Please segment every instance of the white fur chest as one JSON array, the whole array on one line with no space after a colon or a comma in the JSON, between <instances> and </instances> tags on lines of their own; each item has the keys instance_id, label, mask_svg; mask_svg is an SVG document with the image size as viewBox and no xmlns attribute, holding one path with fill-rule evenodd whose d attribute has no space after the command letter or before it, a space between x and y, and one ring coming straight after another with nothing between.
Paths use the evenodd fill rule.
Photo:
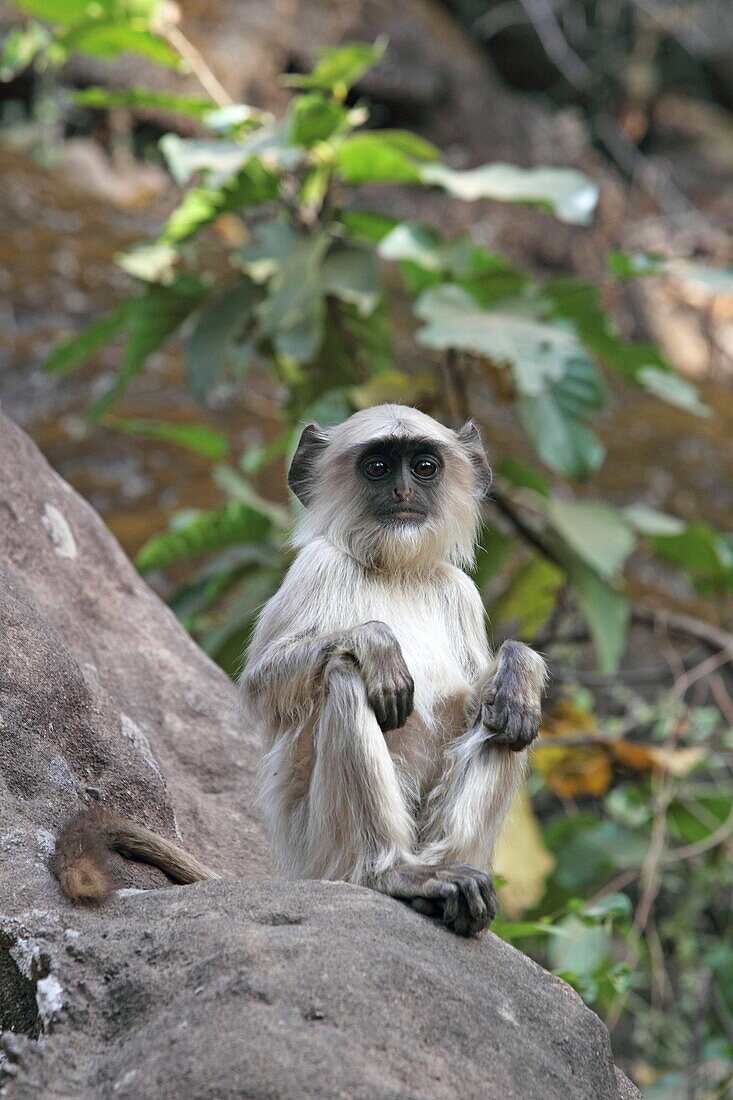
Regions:
<instances>
[{"instance_id":1,"label":"white fur chest","mask_svg":"<svg viewBox=\"0 0 733 1100\"><path fill-rule=\"evenodd\" d=\"M459 608L445 598L445 593L427 582L423 587L414 584L409 594L396 587L372 580L364 589L361 621L378 620L386 623L395 634L415 684L415 710L428 722L438 702L456 696L463 696L476 678L476 665L481 660L479 652L471 652L471 640L461 628Z\"/></svg>"}]
</instances>

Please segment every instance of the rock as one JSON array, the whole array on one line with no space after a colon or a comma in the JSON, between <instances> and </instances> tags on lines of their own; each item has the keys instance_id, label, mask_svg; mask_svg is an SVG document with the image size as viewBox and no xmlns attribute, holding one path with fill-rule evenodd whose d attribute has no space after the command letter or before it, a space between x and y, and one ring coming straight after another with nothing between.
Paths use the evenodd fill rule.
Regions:
<instances>
[{"instance_id":1,"label":"rock","mask_svg":"<svg viewBox=\"0 0 733 1100\"><path fill-rule=\"evenodd\" d=\"M489 933L479 940L458 939L393 899L348 884L271 882L254 877L118 893L104 911L75 909L62 898L48 866L58 826L76 808L98 800L183 841L198 857L226 874L255 876L267 867L265 841L254 807L253 736L236 725L233 685L198 649L134 571L95 513L51 470L26 435L0 415L0 733L0 1094L8 1099L207 1098L388 1097L633 1100L639 1093L615 1070L607 1030L570 987ZM166 881L158 872L119 859L119 882L148 888Z\"/></svg>"},{"instance_id":2,"label":"rock","mask_svg":"<svg viewBox=\"0 0 733 1100\"><path fill-rule=\"evenodd\" d=\"M253 809L254 739L239 729L235 713L236 693L230 681L202 652L140 578L93 510L49 468L31 440L0 414L0 650L3 654L0 707L3 752L0 758L0 897L6 915L38 904L58 904L58 893L45 865L61 822L82 806L102 802L173 837L183 838L204 862L225 873L253 873L266 868L266 841ZM118 861L129 885L166 881L160 874Z\"/></svg>"},{"instance_id":3,"label":"rock","mask_svg":"<svg viewBox=\"0 0 733 1100\"><path fill-rule=\"evenodd\" d=\"M457 939L393 899L344 884L241 881L204 883L185 889L146 892L116 899L104 914L67 910L4 923L10 954L47 975L36 983L44 1043L12 1036L6 1046L11 1078L4 1091L10 1100L32 1096L117 1097L121 1100L194 1098L417 1097L498 1100L610 1100L638 1095L627 1083L617 1084L607 1033L600 1021L568 986L492 935L475 942ZM27 990L19 984L18 1000L27 1005Z\"/></svg>"}]
</instances>

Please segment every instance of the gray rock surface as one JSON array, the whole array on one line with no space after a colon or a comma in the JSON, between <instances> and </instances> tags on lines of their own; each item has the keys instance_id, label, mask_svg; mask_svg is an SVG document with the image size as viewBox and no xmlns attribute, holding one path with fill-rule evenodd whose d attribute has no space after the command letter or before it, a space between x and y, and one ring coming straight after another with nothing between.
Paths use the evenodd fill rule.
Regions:
<instances>
[{"instance_id":1,"label":"gray rock surface","mask_svg":"<svg viewBox=\"0 0 733 1100\"><path fill-rule=\"evenodd\" d=\"M267 844L254 809L255 739L237 726L235 690L226 676L207 658L137 574L92 508L52 471L29 438L0 413L0 737L0 898L5 914L60 900L46 865L58 826L78 808L99 801L186 843L205 863L224 873L264 873L267 868ZM164 885L164 875L117 861L125 885Z\"/></svg>"},{"instance_id":2,"label":"gray rock surface","mask_svg":"<svg viewBox=\"0 0 733 1100\"><path fill-rule=\"evenodd\" d=\"M619 1095L608 1036L603 1025L568 986L495 937L471 941L457 939L394 900L346 884L243 881L199 884L179 890L150 891L116 899L104 915L62 909L53 917L37 914L28 928L21 920L16 934L45 960L55 984L41 999L50 1032L42 1045L17 1035L8 1044L15 1081L5 1089L12 1100L33 1096L116 1097L121 1099L198 1097L294 1100L301 1097L440 1098L481 1097L485 1100L611 1100Z\"/></svg>"},{"instance_id":3,"label":"gray rock surface","mask_svg":"<svg viewBox=\"0 0 733 1100\"><path fill-rule=\"evenodd\" d=\"M614 1067L606 1028L569 987L490 934L473 941L457 939L396 901L346 884L273 882L252 877L171 888L122 891L103 912L74 909L62 899L47 866L55 834L66 815L97 799L182 840L221 872L255 875L267 868L265 840L253 806L254 744L235 724L233 688L141 581L93 511L56 476L27 437L0 415L0 1095L11 1100L99 1100L335 1097L632 1100L639 1094ZM163 882L162 875L119 860L120 882L151 887Z\"/></svg>"}]
</instances>

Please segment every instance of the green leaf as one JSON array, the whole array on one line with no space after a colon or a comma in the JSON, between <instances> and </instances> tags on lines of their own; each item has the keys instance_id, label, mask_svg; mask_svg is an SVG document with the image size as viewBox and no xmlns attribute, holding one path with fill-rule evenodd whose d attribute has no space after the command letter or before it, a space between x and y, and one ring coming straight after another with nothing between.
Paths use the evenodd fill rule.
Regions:
<instances>
[{"instance_id":1,"label":"green leaf","mask_svg":"<svg viewBox=\"0 0 733 1100\"><path fill-rule=\"evenodd\" d=\"M104 58L115 57L122 53L135 53L157 64L178 69L182 63L179 55L164 41L156 36L148 30L127 23L109 22L94 20L81 25L75 25L55 40L61 47L72 52L81 52Z\"/></svg>"},{"instance_id":2,"label":"green leaf","mask_svg":"<svg viewBox=\"0 0 733 1100\"><path fill-rule=\"evenodd\" d=\"M681 533L651 535L651 542L656 554L664 560L683 569L694 578L702 589L713 590L717 587L733 588L733 541L723 536L704 523L689 524Z\"/></svg>"},{"instance_id":3,"label":"green leaf","mask_svg":"<svg viewBox=\"0 0 733 1100\"><path fill-rule=\"evenodd\" d=\"M607 262L609 270L619 279L626 280L662 273L667 259L663 255L656 253L635 253L629 254L619 251L612 251L607 254Z\"/></svg>"},{"instance_id":4,"label":"green leaf","mask_svg":"<svg viewBox=\"0 0 733 1100\"><path fill-rule=\"evenodd\" d=\"M88 0L14 0L14 6L39 19L63 25L70 25L86 18Z\"/></svg>"},{"instance_id":5,"label":"green leaf","mask_svg":"<svg viewBox=\"0 0 733 1100\"><path fill-rule=\"evenodd\" d=\"M267 282L297 250L306 246L309 239L306 232L294 228L288 221L282 220L265 222L254 229L251 241L236 252L235 257L239 267L257 283Z\"/></svg>"},{"instance_id":6,"label":"green leaf","mask_svg":"<svg viewBox=\"0 0 733 1100\"><path fill-rule=\"evenodd\" d=\"M416 302L415 313L427 323L417 334L418 341L432 348L465 350L512 366L519 393L532 396L542 393L550 380L559 380L565 375L569 361L580 360L592 368L575 334L566 327L538 320L520 309L484 310L462 289L451 285L444 285L425 292Z\"/></svg>"},{"instance_id":7,"label":"green leaf","mask_svg":"<svg viewBox=\"0 0 733 1100\"><path fill-rule=\"evenodd\" d=\"M328 99L318 92L312 92L295 98L290 107L288 137L293 144L309 148L319 142L326 141L335 133L342 128L347 118L347 110L332 99Z\"/></svg>"},{"instance_id":8,"label":"green leaf","mask_svg":"<svg viewBox=\"0 0 733 1100\"><path fill-rule=\"evenodd\" d=\"M554 609L559 591L565 580L562 570L540 555L532 555L515 573L508 587L490 611L492 620L511 625L512 633L523 639L531 639L543 626Z\"/></svg>"},{"instance_id":9,"label":"green leaf","mask_svg":"<svg viewBox=\"0 0 733 1100\"><path fill-rule=\"evenodd\" d=\"M186 193L182 202L169 217L163 228L160 239L162 243L179 243L188 239L216 218L222 210L223 202L221 193L204 188L194 188Z\"/></svg>"},{"instance_id":10,"label":"green leaf","mask_svg":"<svg viewBox=\"0 0 733 1100\"><path fill-rule=\"evenodd\" d=\"M275 120L271 114L246 104L234 103L209 111L204 118L206 128L218 132L241 132L245 130L273 124Z\"/></svg>"},{"instance_id":11,"label":"green leaf","mask_svg":"<svg viewBox=\"0 0 733 1100\"><path fill-rule=\"evenodd\" d=\"M145 361L178 327L207 293L206 285L196 276L180 276L172 285L150 284L143 294L129 301L125 317L128 339L121 366L114 384L87 411L87 418L93 420L98 418L124 391L132 379L139 373Z\"/></svg>"},{"instance_id":12,"label":"green leaf","mask_svg":"<svg viewBox=\"0 0 733 1100\"><path fill-rule=\"evenodd\" d=\"M119 91L112 91L103 87L92 87L70 93L74 101L87 107L99 109L146 109L183 114L193 118L200 118L212 110L213 104L212 100L199 97L176 95L147 88L137 87Z\"/></svg>"},{"instance_id":13,"label":"green leaf","mask_svg":"<svg viewBox=\"0 0 733 1100\"><path fill-rule=\"evenodd\" d=\"M547 481L539 472L514 458L509 457L501 460L498 466L498 473L517 487L529 489L545 497L549 497L549 486Z\"/></svg>"},{"instance_id":14,"label":"green leaf","mask_svg":"<svg viewBox=\"0 0 733 1100\"><path fill-rule=\"evenodd\" d=\"M592 569L573 555L565 555L563 563L583 617L588 625L595 647L599 669L604 673L611 673L616 669L626 646L630 608L629 602L625 596L610 585Z\"/></svg>"},{"instance_id":15,"label":"green leaf","mask_svg":"<svg viewBox=\"0 0 733 1100\"><path fill-rule=\"evenodd\" d=\"M520 302L489 310L481 309L469 294L456 286L446 285L425 291L416 302L415 312L428 323L416 333L418 342L437 349L455 348L490 357L493 361L510 365L519 396L518 407L521 418L541 457L548 465L569 477L582 477L598 467L604 457L601 443L580 420L602 403L602 392L597 372L574 332L563 324L545 322L532 315L532 303Z\"/></svg>"},{"instance_id":16,"label":"green leaf","mask_svg":"<svg viewBox=\"0 0 733 1100\"><path fill-rule=\"evenodd\" d=\"M691 803L675 800L671 803L667 819L671 835L676 839L688 843L696 843L706 838L724 822L733 811L733 802L729 795L706 795Z\"/></svg>"},{"instance_id":17,"label":"green leaf","mask_svg":"<svg viewBox=\"0 0 733 1100\"><path fill-rule=\"evenodd\" d=\"M639 373L645 367L656 367L663 371L672 371L670 366L656 347L648 343L636 343L621 338L616 331L608 315L601 305L597 288L585 280L572 276L547 280L542 287L542 294L549 304L552 314L571 323L580 339L603 363L630 381L636 381Z\"/></svg>"},{"instance_id":18,"label":"green leaf","mask_svg":"<svg viewBox=\"0 0 733 1100\"><path fill-rule=\"evenodd\" d=\"M299 201L302 206L314 208L316 212L320 210L326 196L332 173L332 166L324 161L312 165L305 173L299 196Z\"/></svg>"},{"instance_id":19,"label":"green leaf","mask_svg":"<svg viewBox=\"0 0 733 1100\"><path fill-rule=\"evenodd\" d=\"M512 943L516 940L524 937L541 935L563 938L568 938L570 934L568 930L558 925L536 921L511 922L498 919L492 925L492 931L506 942Z\"/></svg>"},{"instance_id":20,"label":"green leaf","mask_svg":"<svg viewBox=\"0 0 733 1100\"><path fill-rule=\"evenodd\" d=\"M95 321L76 336L58 345L50 354L45 364L45 369L53 373L64 374L78 367L109 342L111 338L124 328L131 305L130 301L126 301L114 310Z\"/></svg>"},{"instance_id":21,"label":"green leaf","mask_svg":"<svg viewBox=\"0 0 733 1100\"><path fill-rule=\"evenodd\" d=\"M256 308L262 298L262 289L248 280L243 280L227 288L208 301L198 314L195 326L187 343L185 354L185 366L188 383L196 399L202 402L206 401L212 386L227 364L236 343L243 340Z\"/></svg>"},{"instance_id":22,"label":"green leaf","mask_svg":"<svg viewBox=\"0 0 733 1100\"><path fill-rule=\"evenodd\" d=\"M182 424L165 421L133 418L110 418L104 422L114 429L132 435L174 443L213 460L224 458L228 449L228 442L224 435L203 424Z\"/></svg>"},{"instance_id":23,"label":"green leaf","mask_svg":"<svg viewBox=\"0 0 733 1100\"><path fill-rule=\"evenodd\" d=\"M707 417L712 415L711 409L700 401L696 387L675 373L649 366L643 368L638 372L637 380L649 392L671 404L701 417Z\"/></svg>"},{"instance_id":24,"label":"green leaf","mask_svg":"<svg viewBox=\"0 0 733 1100\"><path fill-rule=\"evenodd\" d=\"M552 497L544 503L546 515L556 531L583 561L603 577L610 578L621 568L634 548L635 540L633 532L619 511L605 503L568 500L558 497Z\"/></svg>"},{"instance_id":25,"label":"green leaf","mask_svg":"<svg viewBox=\"0 0 733 1100\"><path fill-rule=\"evenodd\" d=\"M555 938L548 944L548 949L551 966L554 971L569 972L582 978L593 978L606 966L610 956L611 944L602 927L584 924L578 917L572 915L563 919L561 926L570 934L565 938Z\"/></svg>"},{"instance_id":26,"label":"green leaf","mask_svg":"<svg viewBox=\"0 0 733 1100\"><path fill-rule=\"evenodd\" d=\"M483 306L492 305L503 298L518 295L527 281L526 276L510 265L504 256L477 247L466 234L448 242L443 242L435 231L419 223L404 222L397 225L379 241L378 251L382 258L400 262L408 291L414 294L448 279L469 292L474 301Z\"/></svg>"},{"instance_id":27,"label":"green leaf","mask_svg":"<svg viewBox=\"0 0 733 1100\"><path fill-rule=\"evenodd\" d=\"M516 542L513 537L484 524L477 549L475 565L470 572L471 576L483 596L487 586L504 566L510 554L516 547Z\"/></svg>"},{"instance_id":28,"label":"green leaf","mask_svg":"<svg viewBox=\"0 0 733 1100\"><path fill-rule=\"evenodd\" d=\"M438 186L464 201L484 199L541 206L550 210L561 220L570 224L589 225L598 200L598 187L587 175L572 169L545 167L523 169L509 164L495 163L463 171L456 171L443 164L427 164L421 171L422 182Z\"/></svg>"},{"instance_id":29,"label":"green leaf","mask_svg":"<svg viewBox=\"0 0 733 1100\"><path fill-rule=\"evenodd\" d=\"M321 282L324 293L333 295L343 301L352 303L361 315L366 317L373 313L380 299L382 290L378 264L373 250L354 245L337 243L327 253L321 269Z\"/></svg>"},{"instance_id":30,"label":"green leaf","mask_svg":"<svg viewBox=\"0 0 733 1100\"><path fill-rule=\"evenodd\" d=\"M393 229L399 224L397 219L387 215L363 210L348 210L343 212L341 219L350 236L356 241L371 245L376 245Z\"/></svg>"},{"instance_id":31,"label":"green leaf","mask_svg":"<svg viewBox=\"0 0 733 1100\"><path fill-rule=\"evenodd\" d=\"M243 472L250 475L258 472L272 461L286 454L290 451L294 451L300 434L300 426L292 431L288 431L277 437L269 443L259 446L251 447L242 453L239 464Z\"/></svg>"},{"instance_id":32,"label":"green leaf","mask_svg":"<svg viewBox=\"0 0 733 1100\"><path fill-rule=\"evenodd\" d=\"M329 365L329 356L333 356L330 366L331 373L335 370L336 359L343 358L345 367L340 376L346 381L355 382L365 377L376 379L394 370L393 331L384 301L380 300L376 308L366 317L348 302L339 303L334 313L335 325L327 326L321 357L324 368Z\"/></svg>"},{"instance_id":33,"label":"green leaf","mask_svg":"<svg viewBox=\"0 0 733 1100\"><path fill-rule=\"evenodd\" d=\"M180 258L177 249L171 245L160 242L151 244L139 245L126 252L118 253L115 257L115 261L120 268L136 278L146 282L168 284L172 283L175 278L175 268Z\"/></svg>"},{"instance_id":34,"label":"green leaf","mask_svg":"<svg viewBox=\"0 0 733 1100\"><path fill-rule=\"evenodd\" d=\"M435 231L419 223L403 222L398 224L379 240L377 252L384 259L392 261L410 261L427 270L438 272L443 271L445 266L440 246L440 239Z\"/></svg>"},{"instance_id":35,"label":"green leaf","mask_svg":"<svg viewBox=\"0 0 733 1100\"><path fill-rule=\"evenodd\" d=\"M42 26L36 22L32 22L26 27L12 27L3 41L0 56L0 81L8 82L28 67L40 52L48 46L51 40L49 32Z\"/></svg>"},{"instance_id":36,"label":"green leaf","mask_svg":"<svg viewBox=\"0 0 733 1100\"><path fill-rule=\"evenodd\" d=\"M546 465L567 477L582 480L601 466L605 455L605 449L595 433L580 421L567 412L561 383L550 383L545 393L529 396L519 396L518 411L525 430L531 439L539 456Z\"/></svg>"},{"instance_id":37,"label":"green leaf","mask_svg":"<svg viewBox=\"0 0 733 1100\"><path fill-rule=\"evenodd\" d=\"M170 216L164 227L160 238L161 242L174 244L188 239L221 214L230 211L234 211L276 199L279 194L279 178L256 158L251 158L229 182L218 190L206 188L194 188L187 193L181 204Z\"/></svg>"},{"instance_id":38,"label":"green leaf","mask_svg":"<svg viewBox=\"0 0 733 1100\"><path fill-rule=\"evenodd\" d=\"M437 153L434 147L406 131L381 130L377 131L360 131L343 140L335 150L334 165L344 180L351 183L386 182L409 183L420 183L420 162L433 158Z\"/></svg>"},{"instance_id":39,"label":"green leaf","mask_svg":"<svg viewBox=\"0 0 733 1100\"><path fill-rule=\"evenodd\" d=\"M321 281L321 264L329 242L325 234L318 233L310 237L303 237L283 260L269 282L268 295L257 310L262 336L271 338L279 354L289 356L299 362L307 362L312 359L321 343L324 311L323 292Z\"/></svg>"},{"instance_id":40,"label":"green leaf","mask_svg":"<svg viewBox=\"0 0 733 1100\"><path fill-rule=\"evenodd\" d=\"M191 139L183 138L174 133L167 133L160 140L158 145L175 180L181 186L188 182L195 173L203 172L211 189L216 189L229 179L249 160L251 153L239 143L215 139Z\"/></svg>"},{"instance_id":41,"label":"green leaf","mask_svg":"<svg viewBox=\"0 0 733 1100\"><path fill-rule=\"evenodd\" d=\"M343 100L351 87L372 67L383 57L387 46L387 37L381 36L371 45L356 42L321 51L318 63L310 74L292 74L283 78L284 84L293 87L320 89L332 94L337 98Z\"/></svg>"},{"instance_id":42,"label":"green leaf","mask_svg":"<svg viewBox=\"0 0 733 1100\"><path fill-rule=\"evenodd\" d=\"M153 537L142 547L135 560L138 570L143 573L193 559L207 553L240 543L249 542L261 542L271 530L271 523L262 513L244 504L232 502L221 508L199 514L180 527Z\"/></svg>"},{"instance_id":43,"label":"green leaf","mask_svg":"<svg viewBox=\"0 0 733 1100\"><path fill-rule=\"evenodd\" d=\"M202 648L214 660L221 660L222 650L231 639L236 637L237 641L236 650L240 659L242 650L247 641L262 606L273 594L282 580L282 569L262 569L250 571L240 584L238 594L226 602L222 618L213 626L200 632L198 640ZM231 674L236 675L239 670L235 667Z\"/></svg>"},{"instance_id":44,"label":"green leaf","mask_svg":"<svg viewBox=\"0 0 733 1100\"><path fill-rule=\"evenodd\" d=\"M628 895L621 893L613 893L601 898L598 902L588 905L584 905L581 911L582 916L597 921L602 921L610 917L618 919L627 919L631 917L633 910L632 904Z\"/></svg>"},{"instance_id":45,"label":"green leaf","mask_svg":"<svg viewBox=\"0 0 733 1100\"><path fill-rule=\"evenodd\" d=\"M639 503L625 507L623 513L629 523L640 533L644 535L676 535L682 533L686 527L685 522L677 517L662 513L643 504Z\"/></svg>"}]
</instances>

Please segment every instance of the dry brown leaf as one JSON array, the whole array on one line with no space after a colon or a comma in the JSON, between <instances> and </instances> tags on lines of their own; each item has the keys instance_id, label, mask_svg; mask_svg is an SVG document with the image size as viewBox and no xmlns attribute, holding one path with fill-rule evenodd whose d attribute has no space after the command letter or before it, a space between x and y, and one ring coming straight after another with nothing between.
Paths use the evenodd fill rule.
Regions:
<instances>
[{"instance_id":1,"label":"dry brown leaf","mask_svg":"<svg viewBox=\"0 0 733 1100\"><path fill-rule=\"evenodd\" d=\"M671 774L683 777L705 758L705 749L700 747L683 747L669 750L661 746L608 737L595 733L597 722L595 716L579 708L568 698L560 698L553 706L546 717L542 729L543 738L533 754L534 767L543 774L550 789L561 798L571 798L584 795L599 796L605 794L612 782L614 764L641 773ZM557 744L559 740L578 738L579 744Z\"/></svg>"},{"instance_id":2,"label":"dry brown leaf","mask_svg":"<svg viewBox=\"0 0 733 1100\"><path fill-rule=\"evenodd\" d=\"M533 764L544 776L548 786L560 798L567 799L585 795L600 796L606 793L610 786L613 776L610 755L604 743L578 746L540 746L534 751Z\"/></svg>"}]
</instances>

